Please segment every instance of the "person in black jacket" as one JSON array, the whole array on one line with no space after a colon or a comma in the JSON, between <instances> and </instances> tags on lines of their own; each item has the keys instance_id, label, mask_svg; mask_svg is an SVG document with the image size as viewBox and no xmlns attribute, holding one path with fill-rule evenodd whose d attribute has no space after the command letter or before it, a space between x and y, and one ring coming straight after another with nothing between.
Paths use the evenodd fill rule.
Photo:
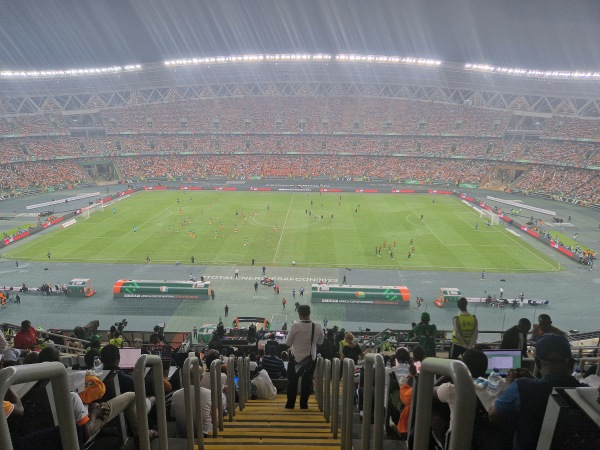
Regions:
<instances>
[{"instance_id":1,"label":"person in black jacket","mask_svg":"<svg viewBox=\"0 0 600 450\"><path fill-rule=\"evenodd\" d=\"M503 337L500 347L500 349L520 349L523 357L528 357L527 350L527 337L531 327L531 322L526 318L521 318L518 323L518 324L505 331Z\"/></svg>"}]
</instances>

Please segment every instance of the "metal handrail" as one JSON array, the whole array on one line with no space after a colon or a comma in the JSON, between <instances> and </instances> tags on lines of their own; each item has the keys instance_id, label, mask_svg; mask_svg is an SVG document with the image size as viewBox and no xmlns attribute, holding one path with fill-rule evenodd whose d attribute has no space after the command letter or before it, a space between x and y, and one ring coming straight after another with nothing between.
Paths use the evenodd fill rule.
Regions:
<instances>
[{"instance_id":1,"label":"metal handrail","mask_svg":"<svg viewBox=\"0 0 600 450\"><path fill-rule=\"evenodd\" d=\"M324 389L323 380L323 374L324 360L322 357L318 357L316 361L315 378L315 397L319 411L323 412L323 387Z\"/></svg>"},{"instance_id":2,"label":"metal handrail","mask_svg":"<svg viewBox=\"0 0 600 450\"><path fill-rule=\"evenodd\" d=\"M331 405L331 361L325 358L324 363L324 397L323 401L324 405L324 415L326 423L330 423Z\"/></svg>"},{"instance_id":3,"label":"metal handrail","mask_svg":"<svg viewBox=\"0 0 600 450\"><path fill-rule=\"evenodd\" d=\"M343 385L342 408L342 427L341 450L352 450L353 413L352 410L354 402L354 376L355 368L354 361L350 358L345 358L343 372Z\"/></svg>"},{"instance_id":4,"label":"metal handrail","mask_svg":"<svg viewBox=\"0 0 600 450\"><path fill-rule=\"evenodd\" d=\"M391 328L388 327L375 335L366 340L361 343L361 350L364 350L370 347L378 346L390 340L392 332ZM391 335L384 339L380 339L385 336L385 334ZM361 331L358 332L361 333Z\"/></svg>"},{"instance_id":5,"label":"metal handrail","mask_svg":"<svg viewBox=\"0 0 600 450\"><path fill-rule=\"evenodd\" d=\"M476 395L474 385L469 371L463 363L457 360L453 360L431 357L423 360L421 367L417 392L417 398L415 416L415 433L414 450L427 450L431 426L434 375L442 375L452 377L455 389L457 402L453 414L461 419L454 422L449 445L449 450L467 449L471 447L473 425L475 417L476 401Z\"/></svg>"},{"instance_id":6,"label":"metal handrail","mask_svg":"<svg viewBox=\"0 0 600 450\"><path fill-rule=\"evenodd\" d=\"M373 398L373 373L375 370L375 396L374 409L375 411L373 425L373 446L376 450L382 448L383 443L384 411L385 375L385 366L382 354L369 354L365 356L364 363L363 410L362 432L361 443L362 448L366 449L370 448L370 434Z\"/></svg>"},{"instance_id":7,"label":"metal handrail","mask_svg":"<svg viewBox=\"0 0 600 450\"><path fill-rule=\"evenodd\" d=\"M250 365L250 361L249 357L245 357L244 360L244 365L246 389L245 388L246 401L249 401L251 397L251 378Z\"/></svg>"},{"instance_id":8,"label":"metal handrail","mask_svg":"<svg viewBox=\"0 0 600 450\"><path fill-rule=\"evenodd\" d=\"M150 444L148 418L146 403L145 370L147 366L151 366L153 370L153 375L154 391L156 402L156 412L158 425L159 441L159 446L160 450L168 450L168 433L167 433L165 396L163 376L163 367L161 358L157 355L142 354L138 359L135 365L134 372L135 401L138 424L138 436L141 450L150 450Z\"/></svg>"},{"instance_id":9,"label":"metal handrail","mask_svg":"<svg viewBox=\"0 0 600 450\"><path fill-rule=\"evenodd\" d=\"M199 358L195 356L190 356L184 361L183 368L183 378L184 400L186 419L186 424L187 446L188 450L194 450L195 446L195 437L197 440L198 450L204 450L204 438L202 412L202 406L200 380L201 374L199 362ZM194 394L193 398L194 402L192 405L192 396L190 395L191 385L191 379L192 371L194 382ZM194 407L195 405L196 432L196 436L194 436Z\"/></svg>"},{"instance_id":10,"label":"metal handrail","mask_svg":"<svg viewBox=\"0 0 600 450\"><path fill-rule=\"evenodd\" d=\"M340 362L339 358L334 358L332 361L332 397L331 402L332 406L331 413L332 418L331 423L331 430L333 434L333 438L337 440L338 434L339 410L339 396L340 374Z\"/></svg>"},{"instance_id":11,"label":"metal handrail","mask_svg":"<svg viewBox=\"0 0 600 450\"><path fill-rule=\"evenodd\" d=\"M218 431L224 431L223 416L223 405L222 396L223 388L221 378L221 359L217 359L211 362L210 371L211 399L213 430L213 437L218 438ZM216 420L218 424L214 424Z\"/></svg>"},{"instance_id":12,"label":"metal handrail","mask_svg":"<svg viewBox=\"0 0 600 450\"><path fill-rule=\"evenodd\" d=\"M40 364L13 366L0 370L0 397L4 399L9 388L14 384L25 383L45 379L50 379L52 387L53 398L57 411L62 448L66 450L80 450L72 403L70 397L66 368L59 362L46 362ZM5 450L13 450L11 439L6 416L3 412L0 416L0 449Z\"/></svg>"},{"instance_id":13,"label":"metal handrail","mask_svg":"<svg viewBox=\"0 0 600 450\"><path fill-rule=\"evenodd\" d=\"M227 388L228 386L227 398L229 421L233 423L235 412L235 398L236 388L234 378L235 374L234 363L234 359L228 358L226 363L227 367Z\"/></svg>"},{"instance_id":14,"label":"metal handrail","mask_svg":"<svg viewBox=\"0 0 600 450\"><path fill-rule=\"evenodd\" d=\"M579 367L582 372L584 371L584 367L586 362L592 362L597 364L596 375L600 375L600 358L598 357L581 357L583 358L579 358Z\"/></svg>"},{"instance_id":15,"label":"metal handrail","mask_svg":"<svg viewBox=\"0 0 600 450\"><path fill-rule=\"evenodd\" d=\"M246 398L245 393L245 383L244 379L245 373L243 369L244 363L244 359L241 355L237 360L238 378L238 386L239 394L238 392L239 402L239 408L242 412L245 408L245 402Z\"/></svg>"}]
</instances>

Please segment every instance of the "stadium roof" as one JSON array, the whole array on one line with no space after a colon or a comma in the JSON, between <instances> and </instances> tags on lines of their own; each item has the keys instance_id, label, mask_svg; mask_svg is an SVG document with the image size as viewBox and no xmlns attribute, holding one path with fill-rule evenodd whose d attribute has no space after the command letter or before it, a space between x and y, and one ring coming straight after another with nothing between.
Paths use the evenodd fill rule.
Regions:
<instances>
[{"instance_id":1,"label":"stadium roof","mask_svg":"<svg viewBox=\"0 0 600 450\"><path fill-rule=\"evenodd\" d=\"M0 71L60 70L122 67L171 60L224 55L318 53L332 54L395 55L484 66L529 69L544 71L600 72L600 53L596 50L600 37L600 3L596 0L454 0L446 2L438 0L187 0L168 1L148 0L32 0L24 2L0 0Z\"/></svg>"}]
</instances>

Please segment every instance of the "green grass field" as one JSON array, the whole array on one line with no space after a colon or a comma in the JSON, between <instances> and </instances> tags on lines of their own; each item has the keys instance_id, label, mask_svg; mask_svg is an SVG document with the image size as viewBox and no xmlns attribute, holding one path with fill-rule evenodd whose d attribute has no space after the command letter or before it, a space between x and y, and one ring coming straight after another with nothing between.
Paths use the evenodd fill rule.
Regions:
<instances>
[{"instance_id":1,"label":"green grass field","mask_svg":"<svg viewBox=\"0 0 600 450\"><path fill-rule=\"evenodd\" d=\"M241 192L205 192L156 191L140 193L114 204L115 214L110 206L91 215L89 219L79 216L76 224L64 229L57 229L8 251L6 257L22 260L45 260L49 250L53 261L76 262L146 263L146 255L150 256L152 264L188 263L194 255L196 264L221 265L249 265L253 257L257 266L290 266L294 260L297 266L312 267L361 267L365 268L468 271L543 272L560 270L558 264L500 226L487 226L474 210L453 196L436 196L436 203L427 195L344 194ZM392 246L393 260L385 247L377 257L375 248L383 245ZM415 253L408 258L410 239L414 239ZM193 229L195 238L189 235Z\"/></svg>"}]
</instances>

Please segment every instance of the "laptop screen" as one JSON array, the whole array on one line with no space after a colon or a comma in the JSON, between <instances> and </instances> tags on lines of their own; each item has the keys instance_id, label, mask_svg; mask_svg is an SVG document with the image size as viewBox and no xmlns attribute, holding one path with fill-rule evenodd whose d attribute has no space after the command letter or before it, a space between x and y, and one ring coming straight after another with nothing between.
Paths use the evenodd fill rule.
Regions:
<instances>
[{"instance_id":1,"label":"laptop screen","mask_svg":"<svg viewBox=\"0 0 600 450\"><path fill-rule=\"evenodd\" d=\"M126 370L133 370L137 361L141 355L141 348L120 348L119 350L120 356L119 369Z\"/></svg>"},{"instance_id":2,"label":"laptop screen","mask_svg":"<svg viewBox=\"0 0 600 450\"><path fill-rule=\"evenodd\" d=\"M488 359L488 368L485 374L489 375L494 368L498 368L501 373L506 373L508 370L513 369L521 368L522 354L520 350L483 350Z\"/></svg>"}]
</instances>

